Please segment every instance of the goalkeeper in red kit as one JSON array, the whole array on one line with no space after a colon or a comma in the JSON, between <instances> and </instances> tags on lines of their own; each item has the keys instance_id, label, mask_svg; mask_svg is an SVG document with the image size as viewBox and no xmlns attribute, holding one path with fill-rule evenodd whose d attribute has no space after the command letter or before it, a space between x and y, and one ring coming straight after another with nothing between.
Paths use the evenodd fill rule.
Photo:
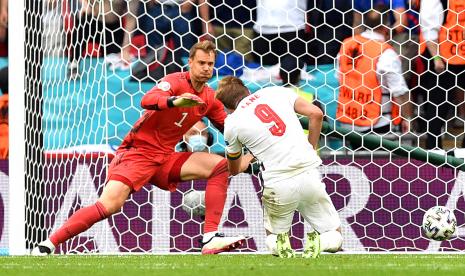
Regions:
<instances>
[{"instance_id":1,"label":"goalkeeper in red kit","mask_svg":"<svg viewBox=\"0 0 465 276\"><path fill-rule=\"evenodd\" d=\"M219 130L223 132L224 120L227 115L221 102L216 99L214 90L207 86L206 82L212 77L216 54L215 45L208 40L196 44L191 48L189 58L189 72L181 72L169 74L142 98L141 106L146 110L142 117L136 122L118 149L114 158L109 166L107 182L100 197L95 204L78 210L55 232L46 240L42 242L32 251L32 255L47 255L53 253L58 245L88 229L94 224L120 211L124 203L132 192L138 192L146 183L151 183L164 190L175 191L178 182L200 179L208 179L206 189L206 208L202 254L214 254L231 250L241 245L244 241L244 236L227 237L217 232L226 198L229 173L227 167L226 159L218 155L202 152L174 152L175 146L189 129L205 115Z\"/></svg>"}]
</instances>

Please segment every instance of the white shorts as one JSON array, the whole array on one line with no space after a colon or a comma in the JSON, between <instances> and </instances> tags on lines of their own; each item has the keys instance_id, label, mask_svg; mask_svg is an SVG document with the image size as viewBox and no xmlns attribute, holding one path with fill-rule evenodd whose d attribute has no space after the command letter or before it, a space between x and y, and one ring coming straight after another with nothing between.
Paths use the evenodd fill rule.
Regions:
<instances>
[{"instance_id":1,"label":"white shorts","mask_svg":"<svg viewBox=\"0 0 465 276\"><path fill-rule=\"evenodd\" d=\"M313 229L320 233L335 230L340 227L341 223L337 212L330 198L325 189L325 185L321 180L320 172L316 169L309 169L309 170L297 175L269 185L265 185L262 198L264 213L264 223L266 230L274 234L277 234L289 231L291 226L295 210L299 211L305 221L311 225Z\"/></svg>"}]
</instances>

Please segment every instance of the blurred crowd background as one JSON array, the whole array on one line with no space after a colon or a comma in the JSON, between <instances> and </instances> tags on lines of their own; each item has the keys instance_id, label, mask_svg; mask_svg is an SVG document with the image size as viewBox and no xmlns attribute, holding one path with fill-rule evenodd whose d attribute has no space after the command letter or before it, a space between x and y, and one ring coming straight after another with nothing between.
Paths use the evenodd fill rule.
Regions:
<instances>
[{"instance_id":1,"label":"blurred crowd background","mask_svg":"<svg viewBox=\"0 0 465 276\"><path fill-rule=\"evenodd\" d=\"M110 1L78 0L44 1L42 21L44 32L44 41L49 55L61 56L66 59L67 79L77 81L87 73L81 63L88 58L102 57L111 72L128 72L131 81L156 83L167 73L186 69L188 50L196 41L208 39L215 42L218 50L215 79L231 74L241 77L252 91L267 85L285 85L322 107L329 125L351 129L360 133L384 135L411 145L445 153L464 147L465 94L465 0L196 0L116 0ZM332 152L365 150L363 144L324 137L321 145ZM2 81L8 69L0 71L1 89L7 100L0 99L0 124L7 124L7 111L8 93ZM2 0L0 8L0 41L6 41L7 15L7 0ZM4 129L0 128L0 143L4 145ZM5 54L0 47L0 54Z\"/></svg>"}]
</instances>

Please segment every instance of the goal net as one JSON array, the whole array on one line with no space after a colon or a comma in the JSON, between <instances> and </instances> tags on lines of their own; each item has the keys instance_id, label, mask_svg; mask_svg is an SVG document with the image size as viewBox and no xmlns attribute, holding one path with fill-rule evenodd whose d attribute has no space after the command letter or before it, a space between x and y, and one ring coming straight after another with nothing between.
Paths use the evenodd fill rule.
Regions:
<instances>
[{"instance_id":1,"label":"goal net","mask_svg":"<svg viewBox=\"0 0 465 276\"><path fill-rule=\"evenodd\" d=\"M77 209L94 203L102 191L107 174L107 167L123 138L143 112L140 106L141 97L157 83L164 74L179 70L186 70L188 48L200 39L212 39L218 45L218 57L214 77L208 84L215 88L219 79L228 74L234 74L242 78L252 92L267 86L279 85L297 69L296 92L320 105L335 133L341 122L336 118L341 84L337 56L343 40L363 31L363 15L352 1L203 1L95 1L91 0L37 1L25 0L25 25L17 30L25 33L25 130L25 201L26 247L31 248L61 226ZM462 229L465 206L463 198L465 174L457 169L398 156L384 148L368 149L362 142L357 146L345 136L338 140L330 133L322 135L320 155L325 164L319 168L328 192L340 216L344 239L343 250L347 252L396 251L449 251L465 249ZM205 190L206 181L192 181L179 184L177 191L172 194L147 184L140 192L132 194L120 212L58 247L56 254L85 252L110 253L139 252L152 253L199 252L203 218L188 213L183 210L183 195L190 190ZM438 120L446 121L438 136L443 140L442 148L451 151L460 147L463 134L462 91L450 87L449 106L450 113L443 116L437 113L431 118L424 114L426 105L435 105L421 85L421 74L438 75L423 64L420 52L418 7L411 3L401 14L409 19L396 26L394 7L386 11L393 31L389 42L400 55L403 68L398 75L406 81L406 103L400 103L402 109L408 102L413 104L410 120L417 127L403 133L401 125L388 124L389 131L382 137L415 147L426 147L426 135ZM247 252L266 252L260 181L255 175L242 174L231 178L220 230L227 235L248 235L247 243L238 251ZM421 224L425 211L436 204L452 208L458 220L457 236L447 242L433 242L422 235ZM277 40L262 22L284 14L282 26L291 23L290 38L283 37L284 47L274 45ZM296 212L291 229L292 245L298 250L303 247L305 233L311 229ZM211 138L206 146L210 152L224 154L223 136L205 120ZM0 247L7 245L14 232L6 230L8 220L0 215ZM0 181L0 212L12 214L4 200L14 200ZM297 68L286 69L289 61L297 60ZM367 131L353 130L364 135L373 134L373 126ZM391 105L392 95L387 94L388 100L379 105ZM408 47L418 49L414 54L407 52ZM378 115L389 120L394 118L383 114ZM384 89L386 82L377 85ZM295 6L288 10L288 2Z\"/></svg>"}]
</instances>

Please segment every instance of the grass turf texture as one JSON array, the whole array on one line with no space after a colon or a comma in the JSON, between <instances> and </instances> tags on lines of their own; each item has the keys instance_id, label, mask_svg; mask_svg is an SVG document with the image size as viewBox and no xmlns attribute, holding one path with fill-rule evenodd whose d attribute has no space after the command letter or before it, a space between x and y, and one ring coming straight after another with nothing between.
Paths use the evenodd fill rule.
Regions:
<instances>
[{"instance_id":1,"label":"grass turf texture","mask_svg":"<svg viewBox=\"0 0 465 276\"><path fill-rule=\"evenodd\" d=\"M297 258L291 259L281 259L268 255L233 254L233 255L208 256L194 255L146 255L114 256L80 255L43 257L0 257L0 275L4 276L9 275L62 275L66 276L79 275L122 275L126 276L159 275L193 275L210 276L233 275L237 276L250 275L278 275L282 276L289 275L387 275L391 276L399 275L461 275L465 270L465 255L454 254L450 255L444 254L427 255L423 254L412 255L406 254L352 255L337 254L333 255L323 255L317 260Z\"/></svg>"}]
</instances>

